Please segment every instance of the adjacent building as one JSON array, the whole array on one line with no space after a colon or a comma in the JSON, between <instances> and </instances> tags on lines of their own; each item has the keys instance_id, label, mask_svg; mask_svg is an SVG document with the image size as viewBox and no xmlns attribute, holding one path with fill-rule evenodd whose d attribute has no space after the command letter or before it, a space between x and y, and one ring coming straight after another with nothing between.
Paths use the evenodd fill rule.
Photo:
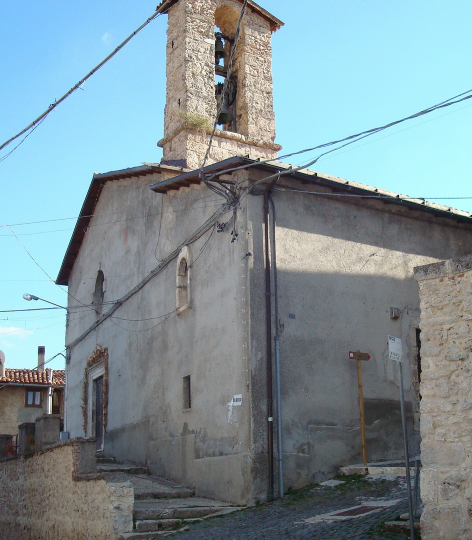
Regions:
<instances>
[{"instance_id":1,"label":"adjacent building","mask_svg":"<svg viewBox=\"0 0 472 540\"><path fill-rule=\"evenodd\" d=\"M5 368L5 355L0 350L0 436L7 440L13 440L11 444L15 445L15 439L18 434L18 426L25 423L31 423L44 414L59 414L63 419L64 411L64 400L65 370L44 369L44 360L45 348L41 346L38 349L38 369L11 369Z\"/></svg>"}]
</instances>

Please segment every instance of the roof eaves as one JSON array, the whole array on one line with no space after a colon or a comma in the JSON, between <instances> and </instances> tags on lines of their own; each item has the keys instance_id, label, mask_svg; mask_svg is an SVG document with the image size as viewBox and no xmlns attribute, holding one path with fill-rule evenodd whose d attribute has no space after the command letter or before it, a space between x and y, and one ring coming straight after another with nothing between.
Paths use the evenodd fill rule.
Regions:
<instances>
[{"instance_id":1,"label":"roof eaves","mask_svg":"<svg viewBox=\"0 0 472 540\"><path fill-rule=\"evenodd\" d=\"M150 185L150 189L155 192L162 193L166 193L172 190L177 190L183 187L188 187L192 184L199 184L201 181L201 170L192 170L171 178ZM206 166L203 170L203 174L210 174L219 172L233 167L239 164L248 163L252 163L253 161L247 158L237 157L237 156Z\"/></svg>"},{"instance_id":2,"label":"roof eaves","mask_svg":"<svg viewBox=\"0 0 472 540\"><path fill-rule=\"evenodd\" d=\"M260 15L271 23L272 30L274 31L285 25L282 21L276 17L252 0L248 0L248 6L251 10L260 14ZM169 11L169 9L175 5L180 0L163 0L156 8L157 12L165 14ZM238 0L242 3L244 0Z\"/></svg>"},{"instance_id":3,"label":"roof eaves","mask_svg":"<svg viewBox=\"0 0 472 540\"><path fill-rule=\"evenodd\" d=\"M74 262L86 233L86 230L92 218L103 187L106 182L140 176L146 176L161 171L177 173L182 172L182 168L169 165L163 165L149 163L136 167L102 173L94 173L93 177L84 201L67 249L55 283L58 285L67 285L68 281Z\"/></svg>"},{"instance_id":4,"label":"roof eaves","mask_svg":"<svg viewBox=\"0 0 472 540\"><path fill-rule=\"evenodd\" d=\"M205 167L203 173L210 174L220 172L222 173L239 165L250 165L258 169L274 174L284 171L287 176L298 179L303 182L316 183L332 189L347 191L353 194L381 200L388 204L397 204L421 211L425 211L465 223L472 224L472 214L421 199L414 199L408 196L335 177L307 169L296 170L292 165L276 161L258 163L257 161L242 157L234 157ZM171 190L177 190L188 185L201 182L200 171L195 170L149 186L154 192L165 193Z\"/></svg>"}]
</instances>

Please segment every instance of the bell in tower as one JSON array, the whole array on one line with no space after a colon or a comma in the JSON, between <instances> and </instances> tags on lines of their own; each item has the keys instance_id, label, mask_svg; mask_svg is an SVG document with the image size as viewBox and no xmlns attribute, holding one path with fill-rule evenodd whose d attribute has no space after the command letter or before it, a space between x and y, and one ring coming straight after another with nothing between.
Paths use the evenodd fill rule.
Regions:
<instances>
[{"instance_id":1,"label":"bell in tower","mask_svg":"<svg viewBox=\"0 0 472 540\"><path fill-rule=\"evenodd\" d=\"M273 107L273 96L271 39L272 33L283 25L281 21L250 0L244 13L237 43L235 39L244 0L165 0L158 6L168 17L167 66L166 70L167 80L164 131L164 138L157 144L163 148L163 162L177 164L193 169L201 168L210 140L210 136L216 121L217 127L206 165L232 157L246 155L253 159L275 159L281 147L275 143L275 117Z\"/></svg>"}]
</instances>

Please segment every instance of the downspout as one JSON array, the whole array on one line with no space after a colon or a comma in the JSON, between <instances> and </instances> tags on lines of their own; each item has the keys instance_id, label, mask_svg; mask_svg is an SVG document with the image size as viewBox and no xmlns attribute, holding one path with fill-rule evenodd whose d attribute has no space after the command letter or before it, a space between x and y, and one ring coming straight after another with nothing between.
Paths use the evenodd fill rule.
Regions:
<instances>
[{"instance_id":1,"label":"downspout","mask_svg":"<svg viewBox=\"0 0 472 540\"><path fill-rule=\"evenodd\" d=\"M65 382L63 398L63 404L64 426L64 432L68 433L68 416L67 411L68 407L68 375L69 367L71 356L71 350L68 346L66 349L65 364Z\"/></svg>"},{"instance_id":2,"label":"downspout","mask_svg":"<svg viewBox=\"0 0 472 540\"><path fill-rule=\"evenodd\" d=\"M276 213L275 202L270 191L269 197L272 208L273 218L271 222L271 253L274 281L274 304L275 334L274 338L275 346L276 391L277 438L278 458L278 477L279 497L284 498L284 474L283 451L283 443L281 393L280 353L280 331L279 316L278 293L278 279L277 268L276 245Z\"/></svg>"},{"instance_id":3,"label":"downspout","mask_svg":"<svg viewBox=\"0 0 472 540\"><path fill-rule=\"evenodd\" d=\"M268 473L269 475L268 498L269 502L274 500L274 466L273 443L273 385L272 362L272 352L271 303L271 277L270 254L269 231L269 191L264 191L264 217L265 239L265 284L266 306L266 344L267 366L267 417L268 439Z\"/></svg>"},{"instance_id":4,"label":"downspout","mask_svg":"<svg viewBox=\"0 0 472 540\"><path fill-rule=\"evenodd\" d=\"M47 416L52 414L52 404L53 382L53 370L48 368L47 372L47 376L48 384L47 391L46 412Z\"/></svg>"}]
</instances>

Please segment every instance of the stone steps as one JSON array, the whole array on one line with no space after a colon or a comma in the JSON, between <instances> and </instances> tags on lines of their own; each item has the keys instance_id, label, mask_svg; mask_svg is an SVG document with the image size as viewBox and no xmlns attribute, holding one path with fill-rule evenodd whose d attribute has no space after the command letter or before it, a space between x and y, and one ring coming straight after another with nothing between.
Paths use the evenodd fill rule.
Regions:
<instances>
[{"instance_id":1,"label":"stone steps","mask_svg":"<svg viewBox=\"0 0 472 540\"><path fill-rule=\"evenodd\" d=\"M403 461L393 461L389 462L368 463L366 468L362 464L350 465L339 468L339 474L347 476L352 475L383 475L402 476L406 476L406 469ZM415 472L414 462L410 461L410 474L412 478L414 478Z\"/></svg>"},{"instance_id":2,"label":"stone steps","mask_svg":"<svg viewBox=\"0 0 472 540\"><path fill-rule=\"evenodd\" d=\"M149 475L149 471L148 468L130 463L122 463L111 462L107 463L97 463L97 468L98 472L105 473L123 473L133 475Z\"/></svg>"},{"instance_id":3,"label":"stone steps","mask_svg":"<svg viewBox=\"0 0 472 540\"><path fill-rule=\"evenodd\" d=\"M410 533L410 525L409 521L397 520L395 521L384 522L384 527L388 530L392 532L401 533ZM415 519L414 524L414 530L420 533L420 521Z\"/></svg>"},{"instance_id":4,"label":"stone steps","mask_svg":"<svg viewBox=\"0 0 472 540\"><path fill-rule=\"evenodd\" d=\"M131 482L134 492L134 505L133 516L134 528L133 532L122 535L120 540L146 540L168 535L186 525L200 521L207 518L232 512L241 509L224 502L201 498L194 496L194 491L167 480L152 476L146 467L142 467L131 463L116 463L112 461L97 463L97 470L114 482Z\"/></svg>"}]
</instances>

